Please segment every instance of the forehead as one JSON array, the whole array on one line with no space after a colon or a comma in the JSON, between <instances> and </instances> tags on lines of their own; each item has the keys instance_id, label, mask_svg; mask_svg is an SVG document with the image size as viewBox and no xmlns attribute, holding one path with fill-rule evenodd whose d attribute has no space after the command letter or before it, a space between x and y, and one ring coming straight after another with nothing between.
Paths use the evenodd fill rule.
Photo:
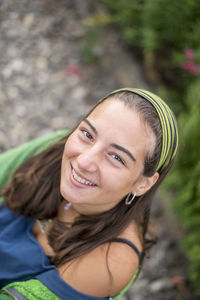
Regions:
<instances>
[{"instance_id":1,"label":"forehead","mask_svg":"<svg viewBox=\"0 0 200 300\"><path fill-rule=\"evenodd\" d=\"M88 119L94 125L98 132L103 134L104 138L110 139L110 143L117 143L122 144L130 148L134 148L134 151L139 151L142 153L146 153L150 151L149 145L153 144L152 135L152 131L143 119L141 115L134 108L130 108L121 101L117 99L111 99L105 101L101 103L89 114Z\"/></svg>"},{"instance_id":2,"label":"forehead","mask_svg":"<svg viewBox=\"0 0 200 300\"><path fill-rule=\"evenodd\" d=\"M133 127L133 125L143 126L144 122L141 116L134 108L130 108L121 101L117 99L113 99L106 100L101 103L89 114L88 118L96 122L106 122L108 126L109 125L107 129L110 130L120 129L121 128L124 132L125 126L120 126L122 125L121 120L125 121L124 125L128 125L128 128Z\"/></svg>"}]
</instances>

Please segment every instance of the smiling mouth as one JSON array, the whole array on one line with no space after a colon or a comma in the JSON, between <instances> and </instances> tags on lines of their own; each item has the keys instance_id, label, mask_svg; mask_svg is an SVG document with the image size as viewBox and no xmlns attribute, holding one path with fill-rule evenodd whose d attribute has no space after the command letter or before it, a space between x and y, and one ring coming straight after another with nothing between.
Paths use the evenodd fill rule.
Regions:
<instances>
[{"instance_id":1,"label":"smiling mouth","mask_svg":"<svg viewBox=\"0 0 200 300\"><path fill-rule=\"evenodd\" d=\"M86 180L81 177L77 175L74 169L72 169L72 174L74 179L80 183L90 186L95 186L97 185L93 183L87 180Z\"/></svg>"}]
</instances>

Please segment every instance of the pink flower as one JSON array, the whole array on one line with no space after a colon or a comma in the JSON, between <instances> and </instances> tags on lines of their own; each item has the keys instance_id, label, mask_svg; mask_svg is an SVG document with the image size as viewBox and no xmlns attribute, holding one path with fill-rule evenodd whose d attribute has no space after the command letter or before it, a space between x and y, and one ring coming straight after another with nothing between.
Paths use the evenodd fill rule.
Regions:
<instances>
[{"instance_id":1,"label":"pink flower","mask_svg":"<svg viewBox=\"0 0 200 300\"><path fill-rule=\"evenodd\" d=\"M185 55L188 59L192 59L191 60L195 58L195 54L193 50L188 48L187 47L184 51Z\"/></svg>"},{"instance_id":2,"label":"pink flower","mask_svg":"<svg viewBox=\"0 0 200 300\"><path fill-rule=\"evenodd\" d=\"M82 75L82 71L80 67L74 65L74 67L72 64L70 67L69 65L66 69L66 71L69 75L73 75L80 76Z\"/></svg>"},{"instance_id":3,"label":"pink flower","mask_svg":"<svg viewBox=\"0 0 200 300\"><path fill-rule=\"evenodd\" d=\"M182 68L188 71L189 71L190 74L195 75L199 75L200 73L200 65L198 65L191 61L186 61L182 63Z\"/></svg>"}]
</instances>

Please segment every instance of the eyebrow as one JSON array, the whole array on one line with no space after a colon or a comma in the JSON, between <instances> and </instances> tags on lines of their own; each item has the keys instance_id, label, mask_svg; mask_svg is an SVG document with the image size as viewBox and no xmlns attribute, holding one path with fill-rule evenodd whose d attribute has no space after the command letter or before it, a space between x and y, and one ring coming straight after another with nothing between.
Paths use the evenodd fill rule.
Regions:
<instances>
[{"instance_id":1,"label":"eyebrow","mask_svg":"<svg viewBox=\"0 0 200 300\"><path fill-rule=\"evenodd\" d=\"M111 146L125 153L135 162L136 162L136 160L134 156L132 155L130 151L123 147L119 145L115 144L111 144Z\"/></svg>"},{"instance_id":2,"label":"eyebrow","mask_svg":"<svg viewBox=\"0 0 200 300\"><path fill-rule=\"evenodd\" d=\"M134 162L136 162L136 158L132 155L130 151L123 147L119 145L114 143L115 144L111 144L112 147L116 148L116 149L121 151L128 155ZM91 124L89 120L85 118L86 119L83 119L84 122L88 124L92 131L97 135L98 133L96 128Z\"/></svg>"},{"instance_id":3,"label":"eyebrow","mask_svg":"<svg viewBox=\"0 0 200 300\"><path fill-rule=\"evenodd\" d=\"M83 119L83 121L87 123L93 132L97 135L98 133L96 129L90 122L88 119Z\"/></svg>"}]
</instances>

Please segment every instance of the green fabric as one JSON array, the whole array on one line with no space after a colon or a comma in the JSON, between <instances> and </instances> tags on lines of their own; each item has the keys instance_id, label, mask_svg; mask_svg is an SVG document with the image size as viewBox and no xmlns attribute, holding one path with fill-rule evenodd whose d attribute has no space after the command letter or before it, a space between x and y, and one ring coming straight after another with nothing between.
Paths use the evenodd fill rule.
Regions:
<instances>
[{"instance_id":1,"label":"green fabric","mask_svg":"<svg viewBox=\"0 0 200 300\"><path fill-rule=\"evenodd\" d=\"M61 298L57 296L43 284L38 280L34 279L30 279L32 280L29 280L21 282L15 282L8 285L3 288L15 287L13 288L15 288L23 295L29 300L53 300L60 300ZM5 300L9 299L11 298L5 298Z\"/></svg>"},{"instance_id":2,"label":"green fabric","mask_svg":"<svg viewBox=\"0 0 200 300\"><path fill-rule=\"evenodd\" d=\"M28 158L37 154L41 152L54 143L70 132L65 130L60 130L44 136L35 139L24 144L9 150L0 154L0 194L4 184L9 182L13 173L19 165L23 162ZM0 197L0 203L4 200Z\"/></svg>"},{"instance_id":3,"label":"green fabric","mask_svg":"<svg viewBox=\"0 0 200 300\"><path fill-rule=\"evenodd\" d=\"M13 297L10 295L5 291L0 291L0 300L13 300Z\"/></svg>"}]
</instances>

